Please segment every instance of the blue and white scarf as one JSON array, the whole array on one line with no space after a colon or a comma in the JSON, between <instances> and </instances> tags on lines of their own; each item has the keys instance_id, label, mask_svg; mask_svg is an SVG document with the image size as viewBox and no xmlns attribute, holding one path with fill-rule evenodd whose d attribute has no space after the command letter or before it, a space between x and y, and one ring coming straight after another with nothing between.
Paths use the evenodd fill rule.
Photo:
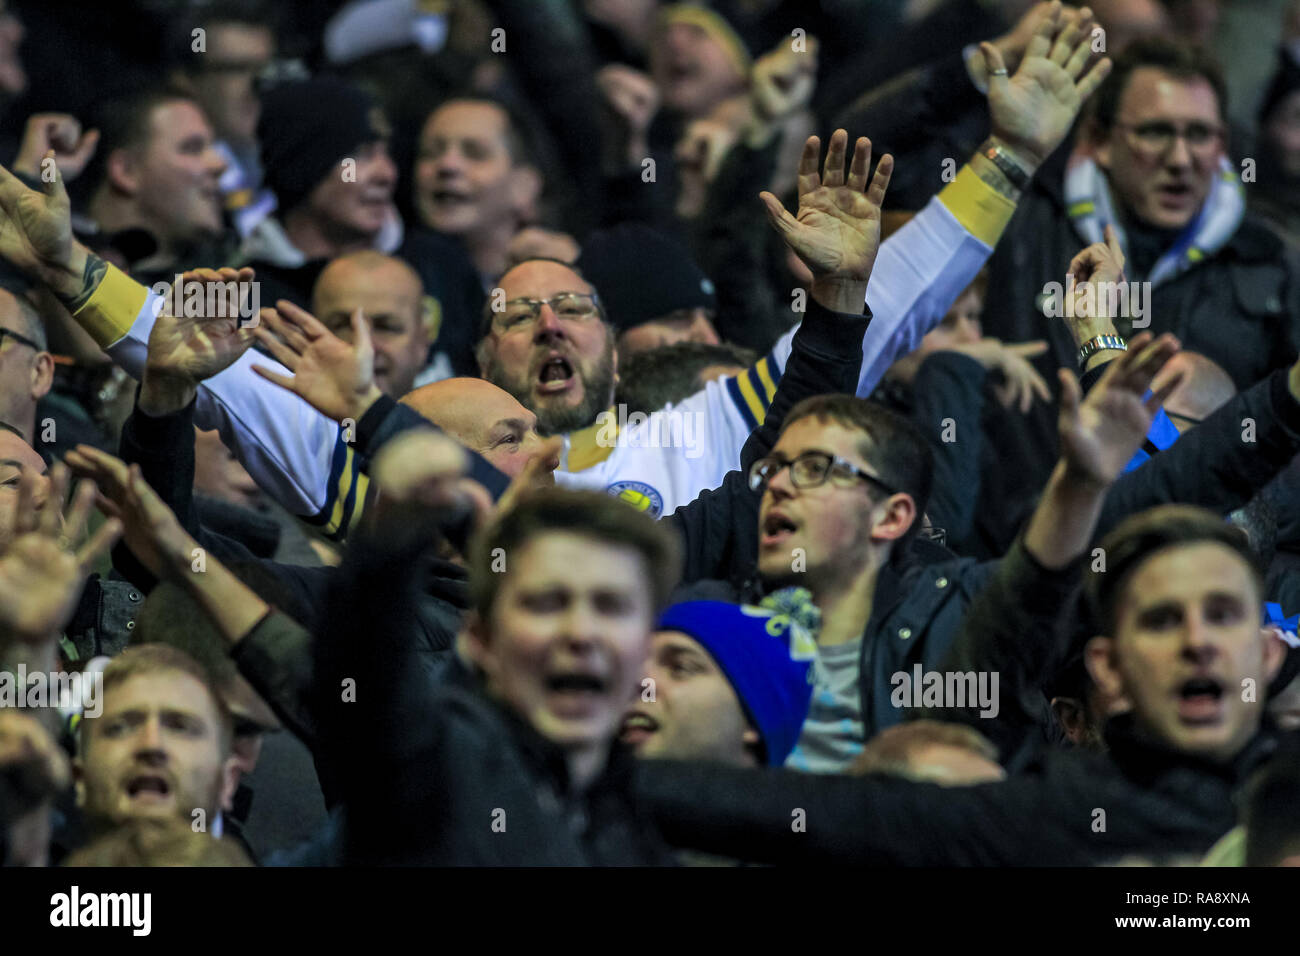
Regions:
<instances>
[{"instance_id":1,"label":"blue and white scarf","mask_svg":"<svg viewBox=\"0 0 1300 956\"><path fill-rule=\"evenodd\" d=\"M1172 246L1158 260L1147 278L1153 286L1184 271L1222 248L1236 231L1245 213L1244 193L1235 168L1227 158L1223 157L1206 199L1197 215L1179 235ZM1126 233L1116 213L1106 174L1090 156L1077 151L1069 162L1064 181L1064 195L1067 215L1079 236L1088 244L1104 242L1104 228L1108 223L1116 228L1121 248L1128 252Z\"/></svg>"}]
</instances>

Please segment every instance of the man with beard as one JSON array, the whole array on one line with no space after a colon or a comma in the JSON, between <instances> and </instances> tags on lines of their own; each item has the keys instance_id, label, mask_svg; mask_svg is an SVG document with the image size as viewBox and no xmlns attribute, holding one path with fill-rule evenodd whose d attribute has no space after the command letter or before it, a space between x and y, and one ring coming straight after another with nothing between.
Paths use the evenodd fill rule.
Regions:
<instances>
[{"instance_id":1,"label":"man with beard","mask_svg":"<svg viewBox=\"0 0 1300 956\"><path fill-rule=\"evenodd\" d=\"M642 421L610 411L617 354L594 291L572 268L545 260L528 260L510 270L488 300L478 352L479 367L536 414L543 429L568 432L560 473L571 486L604 488L652 514L666 514L720 483L769 405L793 344L793 329L747 374L711 384L691 399ZM1108 59L1084 73L1090 43L1073 25L1045 16L1015 75L991 84L990 111L994 137L919 214L878 248L880 261L867 295L874 316L864 335L858 393L867 395L896 356L911 350L977 273L1013 213L1022 185L1067 132L1081 106L1108 71ZM322 437L332 424L297 405L285 423L281 400L249 385L251 359L235 344L229 349L225 378L214 376L200 393L199 424L212 412L228 444L255 477L294 513L310 516L333 534L347 528L358 500L346 426L333 442ZM11 210L21 202L24 216L0 234L0 253L19 269L57 290L76 318L125 368L138 368L154 316L148 293L65 236L66 200L61 180L42 184L43 196L0 172L0 192ZM848 136L842 129L831 136L823 183L818 171L821 142L810 136L800 161L801 190L822 197L795 220L770 193L761 194L771 220L791 247L821 260L851 233L874 226L877 244L881 195L864 196L868 166L845 192ZM839 310L862 314L862 300L837 304ZM870 143L862 137L854 154L869 159ZM807 296L795 289L791 305L805 306ZM310 177L298 176L302 190L311 188ZM273 111L264 103L264 125ZM366 117L357 103L357 124Z\"/></svg>"},{"instance_id":2,"label":"man with beard","mask_svg":"<svg viewBox=\"0 0 1300 956\"><path fill-rule=\"evenodd\" d=\"M103 671L102 712L97 718L87 715L80 726L77 757L73 764L78 801L92 835L98 835L137 818L178 817L193 825L201 819L208 832L219 832L219 813L228 811L238 778L236 758L232 754L233 720L206 670L185 653L167 645L154 644L131 648L118 655Z\"/></svg>"},{"instance_id":3,"label":"man with beard","mask_svg":"<svg viewBox=\"0 0 1300 956\"><path fill-rule=\"evenodd\" d=\"M482 374L536 412L541 429L566 436L560 473L570 485L607 489L655 515L668 514L721 483L751 432L762 422L790 352L794 329L783 336L769 353L743 375L715 382L685 401L642 419L611 406L619 352L596 289L572 266L543 258L520 263L504 273L485 306L477 355ZM912 349L977 273L985 257L984 243L996 243L1020 189L1010 181L1036 166L1062 140L1084 100L1107 74L1108 59L1083 74L1089 48L1077 25L1044 16L1016 74L1013 92L995 82L989 103L994 138L925 209L879 247L880 262L865 296L873 319L863 339L858 395L868 395L894 358ZM849 136L841 129L831 137L824 177L817 176L821 140L810 136L800 160L800 196L824 184L826 206L809 205L792 229L771 193L761 194L771 220L795 254L805 257L840 242L856 224L834 206L833 191L842 186ZM863 212L863 221L880 219L878 206Z\"/></svg>"}]
</instances>

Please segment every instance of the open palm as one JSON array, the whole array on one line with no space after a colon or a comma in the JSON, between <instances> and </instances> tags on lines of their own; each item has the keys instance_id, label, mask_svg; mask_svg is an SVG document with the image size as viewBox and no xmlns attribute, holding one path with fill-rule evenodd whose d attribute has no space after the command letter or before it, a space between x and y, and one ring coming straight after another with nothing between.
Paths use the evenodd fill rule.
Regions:
<instances>
[{"instance_id":1,"label":"open palm","mask_svg":"<svg viewBox=\"0 0 1300 956\"><path fill-rule=\"evenodd\" d=\"M184 379L195 384L215 375L231 365L250 347L254 340L254 328L243 328L236 303L228 302L221 315L177 316L171 314L169 295L150 332L147 363L149 374ZM194 282L220 284L238 282L241 289L254 278L251 268L240 269L224 268L219 270L199 269L183 273L182 280L186 289Z\"/></svg>"},{"instance_id":2,"label":"open palm","mask_svg":"<svg viewBox=\"0 0 1300 956\"><path fill-rule=\"evenodd\" d=\"M29 643L42 640L61 629L71 617L92 564L109 550L121 531L120 523L109 520L75 552L72 547L83 537L94 498L94 486L87 482L79 486L65 518L61 505L68 486L67 469L59 462L50 471L51 488L43 507L35 507L37 476L28 470L22 474L7 545L0 554L0 632Z\"/></svg>"},{"instance_id":3,"label":"open palm","mask_svg":"<svg viewBox=\"0 0 1300 956\"><path fill-rule=\"evenodd\" d=\"M980 45L989 72L988 97L993 133L1040 163L1059 145L1073 124L1084 101L1100 84L1110 70L1111 61L1103 57L1084 75L1083 70L1092 55L1092 45L1086 22L1061 16L1059 4L1054 4L1042 16L1015 74L1008 77L1000 51L989 42Z\"/></svg>"},{"instance_id":4,"label":"open palm","mask_svg":"<svg viewBox=\"0 0 1300 956\"><path fill-rule=\"evenodd\" d=\"M1063 456L1074 473L1102 484L1108 484L1116 478L1141 446L1156 414L1168 396L1181 382L1181 375L1175 376L1149 398L1145 396L1155 375L1180 348L1177 339L1167 333L1152 343L1150 333L1143 333L1133 339L1127 352L1109 364L1102 378L1082 401L1078 383L1068 371L1061 369L1062 397L1059 430Z\"/></svg>"},{"instance_id":5,"label":"open palm","mask_svg":"<svg viewBox=\"0 0 1300 956\"><path fill-rule=\"evenodd\" d=\"M798 215L791 215L773 194L766 192L760 194L773 224L788 245L816 276L833 276L858 281L868 281L880 245L881 208L894 164L891 155L882 157L868 186L871 142L863 136L856 141L851 167L846 178L845 169L848 135L842 128L832 135L823 174L817 173L821 141L814 135L806 141L798 169Z\"/></svg>"},{"instance_id":6,"label":"open palm","mask_svg":"<svg viewBox=\"0 0 1300 956\"><path fill-rule=\"evenodd\" d=\"M253 366L258 374L298 395L323 414L339 422L349 418L355 422L379 394L374 379L374 351L367 322L359 311L351 317L355 344L344 341L308 312L286 301L278 304L276 310L263 310L263 327L257 330L257 340L294 375L290 377L273 372L261 366Z\"/></svg>"}]
</instances>

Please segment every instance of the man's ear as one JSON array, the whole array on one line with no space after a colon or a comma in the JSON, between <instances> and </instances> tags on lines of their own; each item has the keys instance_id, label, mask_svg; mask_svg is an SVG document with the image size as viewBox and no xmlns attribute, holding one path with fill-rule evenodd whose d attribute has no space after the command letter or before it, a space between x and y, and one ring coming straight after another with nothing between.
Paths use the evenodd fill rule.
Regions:
<instances>
[{"instance_id":1,"label":"man's ear","mask_svg":"<svg viewBox=\"0 0 1300 956\"><path fill-rule=\"evenodd\" d=\"M47 351L43 351L36 354L32 364L30 397L36 401L42 398L52 389L54 365L53 356Z\"/></svg>"},{"instance_id":2,"label":"man's ear","mask_svg":"<svg viewBox=\"0 0 1300 956\"><path fill-rule=\"evenodd\" d=\"M1050 709L1069 741L1076 746L1082 742L1084 734L1085 714L1082 702L1074 698L1064 697L1055 697L1050 700Z\"/></svg>"},{"instance_id":3,"label":"man's ear","mask_svg":"<svg viewBox=\"0 0 1300 956\"><path fill-rule=\"evenodd\" d=\"M233 809L233 798L238 786L240 775L237 757L233 753L223 762L220 772L221 776L218 808L224 813L230 813Z\"/></svg>"},{"instance_id":4,"label":"man's ear","mask_svg":"<svg viewBox=\"0 0 1300 956\"><path fill-rule=\"evenodd\" d=\"M475 356L481 378L490 381L488 373L491 364L493 345L490 333L482 339L475 348Z\"/></svg>"},{"instance_id":5,"label":"man's ear","mask_svg":"<svg viewBox=\"0 0 1300 956\"><path fill-rule=\"evenodd\" d=\"M139 165L131 150L119 149L112 152L106 160L105 177L110 186L117 192L133 198L141 189Z\"/></svg>"},{"instance_id":6,"label":"man's ear","mask_svg":"<svg viewBox=\"0 0 1300 956\"><path fill-rule=\"evenodd\" d=\"M509 187L512 208L522 222L533 222L537 217L537 206L542 190L542 178L538 170L530 165L518 165L509 174Z\"/></svg>"},{"instance_id":7,"label":"man's ear","mask_svg":"<svg viewBox=\"0 0 1300 956\"><path fill-rule=\"evenodd\" d=\"M1116 641L1109 637L1095 636L1086 643L1084 651L1084 663L1090 677L1104 695L1112 699L1120 699L1124 697L1123 679L1119 671L1116 656Z\"/></svg>"},{"instance_id":8,"label":"man's ear","mask_svg":"<svg viewBox=\"0 0 1300 956\"><path fill-rule=\"evenodd\" d=\"M488 628L486 623L477 611L471 610L466 615L457 640L457 651L465 662L489 676L494 672L494 659L491 652Z\"/></svg>"},{"instance_id":9,"label":"man's ear","mask_svg":"<svg viewBox=\"0 0 1300 956\"><path fill-rule=\"evenodd\" d=\"M742 741L745 751L752 756L756 765L761 766L764 762L760 759L761 745L761 738L757 730L751 726L746 728L742 735Z\"/></svg>"},{"instance_id":10,"label":"man's ear","mask_svg":"<svg viewBox=\"0 0 1300 956\"><path fill-rule=\"evenodd\" d=\"M884 501L884 515L874 523L871 529L871 537L876 540L885 541L895 541L904 536L906 533L919 518L915 501L911 496L905 493L896 493Z\"/></svg>"},{"instance_id":11,"label":"man's ear","mask_svg":"<svg viewBox=\"0 0 1300 956\"><path fill-rule=\"evenodd\" d=\"M435 342L440 331L442 317L440 303L436 298L430 295L421 296L419 322L429 344Z\"/></svg>"},{"instance_id":12,"label":"man's ear","mask_svg":"<svg viewBox=\"0 0 1300 956\"><path fill-rule=\"evenodd\" d=\"M1261 628L1261 637L1264 642L1263 651L1263 664L1265 676L1264 685L1272 682L1279 672L1285 660L1289 647L1268 628Z\"/></svg>"}]
</instances>

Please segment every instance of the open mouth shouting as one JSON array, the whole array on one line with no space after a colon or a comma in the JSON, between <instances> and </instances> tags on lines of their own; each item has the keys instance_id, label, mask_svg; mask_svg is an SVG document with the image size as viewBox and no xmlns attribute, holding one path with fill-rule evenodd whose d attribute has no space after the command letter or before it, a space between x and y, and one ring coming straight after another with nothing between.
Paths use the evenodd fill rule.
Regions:
<instances>
[{"instance_id":1,"label":"open mouth shouting","mask_svg":"<svg viewBox=\"0 0 1300 956\"><path fill-rule=\"evenodd\" d=\"M550 672L544 680L552 711L562 716L579 717L588 716L594 708L604 706L610 687L608 679L603 675L593 671L566 670Z\"/></svg>"},{"instance_id":2,"label":"open mouth shouting","mask_svg":"<svg viewBox=\"0 0 1300 956\"><path fill-rule=\"evenodd\" d=\"M620 740L625 744L632 747L638 747L659 731L659 725L657 720L639 710L628 711L624 717L620 730Z\"/></svg>"},{"instance_id":3,"label":"open mouth shouting","mask_svg":"<svg viewBox=\"0 0 1300 956\"><path fill-rule=\"evenodd\" d=\"M142 772L128 778L125 783L125 790L130 804L138 806L159 806L169 804L176 788L166 774L151 772Z\"/></svg>"},{"instance_id":4,"label":"open mouth shouting","mask_svg":"<svg viewBox=\"0 0 1300 956\"><path fill-rule=\"evenodd\" d=\"M1224 710L1223 706L1225 690L1224 684L1216 678L1201 676L1192 678L1182 683L1176 690L1178 701L1178 714L1183 723L1195 725L1210 725L1218 723L1223 718Z\"/></svg>"},{"instance_id":5,"label":"open mouth shouting","mask_svg":"<svg viewBox=\"0 0 1300 956\"><path fill-rule=\"evenodd\" d=\"M572 389L578 382L573 365L569 360L557 353L553 353L543 361L538 370L535 382L535 389L538 393L547 395L562 394Z\"/></svg>"},{"instance_id":6,"label":"open mouth shouting","mask_svg":"<svg viewBox=\"0 0 1300 956\"><path fill-rule=\"evenodd\" d=\"M1195 202L1194 191L1190 183L1183 181L1174 181L1163 184L1156 189L1157 201L1161 207L1174 210L1183 210Z\"/></svg>"},{"instance_id":7,"label":"open mouth shouting","mask_svg":"<svg viewBox=\"0 0 1300 956\"><path fill-rule=\"evenodd\" d=\"M765 549L780 546L787 542L798 529L797 523L781 511L774 509L766 514L762 521L760 540L760 547Z\"/></svg>"}]
</instances>

